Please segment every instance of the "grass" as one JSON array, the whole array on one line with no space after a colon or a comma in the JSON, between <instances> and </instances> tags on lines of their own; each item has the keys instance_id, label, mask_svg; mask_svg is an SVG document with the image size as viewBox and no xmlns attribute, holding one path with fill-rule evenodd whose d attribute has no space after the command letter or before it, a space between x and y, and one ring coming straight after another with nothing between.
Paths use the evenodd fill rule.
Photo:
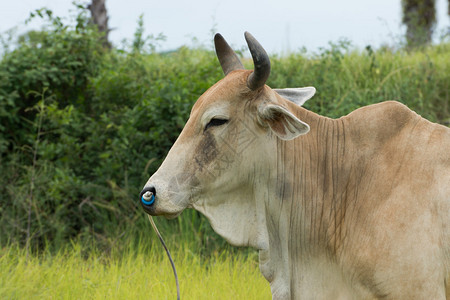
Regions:
<instances>
[{"instance_id":1,"label":"grass","mask_svg":"<svg viewBox=\"0 0 450 300\"><path fill-rule=\"evenodd\" d=\"M47 252L27 256L25 250L13 246L5 247L0 251L0 299L176 299L175 281L170 264L162 248L146 249L140 246L123 251L106 254L92 249L89 253L84 253L81 246L74 244L54 254ZM181 299L271 299L270 288L268 284L259 272L256 256L232 255L225 251L205 261L200 260L200 256L190 251L188 247L181 247L172 250L180 282Z\"/></svg>"}]
</instances>

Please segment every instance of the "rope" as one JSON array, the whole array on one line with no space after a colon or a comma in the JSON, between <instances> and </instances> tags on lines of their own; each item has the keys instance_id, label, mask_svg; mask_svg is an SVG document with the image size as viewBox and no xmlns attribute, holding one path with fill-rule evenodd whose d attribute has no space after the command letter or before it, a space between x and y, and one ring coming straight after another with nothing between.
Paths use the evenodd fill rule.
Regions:
<instances>
[{"instance_id":1,"label":"rope","mask_svg":"<svg viewBox=\"0 0 450 300\"><path fill-rule=\"evenodd\" d=\"M151 216L149 215L147 215L150 222L153 228L158 236L160 241L166 252L171 264L175 278L177 290L177 300L180 300L180 292L178 278L174 262L173 261L170 253L162 237L153 220Z\"/></svg>"}]
</instances>

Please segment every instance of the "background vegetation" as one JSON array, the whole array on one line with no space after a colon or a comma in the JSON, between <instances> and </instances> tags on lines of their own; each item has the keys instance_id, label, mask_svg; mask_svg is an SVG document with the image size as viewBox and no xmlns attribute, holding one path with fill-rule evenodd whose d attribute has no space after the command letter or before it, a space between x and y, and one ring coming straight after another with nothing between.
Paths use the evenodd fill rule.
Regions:
<instances>
[{"instance_id":1,"label":"background vegetation","mask_svg":"<svg viewBox=\"0 0 450 300\"><path fill-rule=\"evenodd\" d=\"M105 49L96 29L90 25L82 8L73 27L64 24L48 10L35 11L32 16L47 19L46 29L21 36L14 48L4 47L0 63L0 175L0 245L2 249L0 260L2 270L13 270L12 266L20 266L24 256L44 254L42 262L34 265L40 274L48 266L56 266L61 259L86 258L85 269L93 252L108 257L134 246L141 251L133 264L145 266L147 262L139 261L141 254L151 251L153 243L158 243L138 202L137 196L147 179L157 168L182 129L194 102L209 87L224 76L211 47L191 49L185 47L169 53L155 53L155 45L161 38L143 36L143 23L139 22L134 39L123 49ZM429 120L449 125L450 43L446 42L419 50L407 51L399 47L385 47L375 50L369 46L362 50L354 50L346 40L330 44L316 53L299 51L283 57L272 56L272 72L268 82L271 87L316 86L317 95L305 104L306 108L328 117L340 117L361 106L391 99L401 101ZM181 261L193 253L203 262L214 262L217 257L238 251L230 247L214 233L205 219L194 211L187 211L174 221L156 220L161 230ZM249 258L248 263L256 270L254 252L242 250ZM74 254L64 254L64 249L76 245ZM2 286L14 277L9 273L0 282ZM243 56L244 65L252 69L252 62ZM34 276L33 261L30 259L30 278ZM28 298L26 294L17 294L18 298ZM104 275L99 270L93 278ZM157 268L149 262L148 268ZM2 35L5 46L7 37ZM50 277L42 280L53 281Z\"/></svg>"},{"instance_id":2,"label":"background vegetation","mask_svg":"<svg viewBox=\"0 0 450 300\"><path fill-rule=\"evenodd\" d=\"M207 88L224 76L213 51L208 48L191 49L182 48L170 53L156 53L153 46L155 41L144 36L140 21L134 40L126 50L104 49L96 30L89 24L82 9L74 26L67 26L45 9L32 14L47 20L48 28L39 32L31 32L21 37L14 50L5 51L0 62L0 205L1 244L31 245L34 250L47 245L56 249L73 239L99 242L109 246L125 236L138 233L147 221L138 204L137 195L148 178L157 168L186 122L192 105ZM352 50L349 41L339 41L313 54L300 51L285 57L272 57L273 69L268 84L273 87L315 86L318 94L304 106L320 114L337 118L361 106L390 99L399 100L429 120L449 125L450 43L445 43L411 52L385 47L375 51L369 46L364 50ZM159 222L174 236L182 236L207 249L223 245L221 240L210 234L208 224L195 212L186 212L180 219L169 222ZM244 58L247 67L252 68L251 61Z\"/></svg>"}]
</instances>

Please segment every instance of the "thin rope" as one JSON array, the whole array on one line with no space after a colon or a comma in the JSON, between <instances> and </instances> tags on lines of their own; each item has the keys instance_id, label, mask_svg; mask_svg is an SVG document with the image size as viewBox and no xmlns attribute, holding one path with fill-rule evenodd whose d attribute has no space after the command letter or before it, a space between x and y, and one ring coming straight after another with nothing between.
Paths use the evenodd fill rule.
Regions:
<instances>
[{"instance_id":1,"label":"thin rope","mask_svg":"<svg viewBox=\"0 0 450 300\"><path fill-rule=\"evenodd\" d=\"M162 237L153 220L151 216L149 215L147 215L150 222L153 228L158 236L160 241L166 252L171 264L175 278L177 290L177 300L180 300L180 292L178 278L174 262L173 261L170 253Z\"/></svg>"}]
</instances>

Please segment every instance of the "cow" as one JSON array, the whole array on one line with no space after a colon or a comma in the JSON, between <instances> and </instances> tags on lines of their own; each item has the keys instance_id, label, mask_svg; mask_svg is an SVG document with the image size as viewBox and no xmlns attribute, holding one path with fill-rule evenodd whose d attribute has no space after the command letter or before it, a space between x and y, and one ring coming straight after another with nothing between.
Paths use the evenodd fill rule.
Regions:
<instances>
[{"instance_id":1,"label":"cow","mask_svg":"<svg viewBox=\"0 0 450 300\"><path fill-rule=\"evenodd\" d=\"M147 199L150 194L153 201L142 203L144 211L153 216L177 217L185 208L193 208L205 215L215 231L233 245L254 247L258 250L260 271L270 284L273 299L445 299L449 297L450 243L450 128L426 120L399 102L389 101L360 108L339 119L326 118L306 109L300 105L314 94L314 88L272 89L264 84L270 75L270 60L264 49L249 32L245 36L254 64L254 70L246 70L236 54L220 34L214 37L217 56L226 76L207 90L195 103L187 123L160 167L145 184L140 196Z\"/></svg>"}]
</instances>

